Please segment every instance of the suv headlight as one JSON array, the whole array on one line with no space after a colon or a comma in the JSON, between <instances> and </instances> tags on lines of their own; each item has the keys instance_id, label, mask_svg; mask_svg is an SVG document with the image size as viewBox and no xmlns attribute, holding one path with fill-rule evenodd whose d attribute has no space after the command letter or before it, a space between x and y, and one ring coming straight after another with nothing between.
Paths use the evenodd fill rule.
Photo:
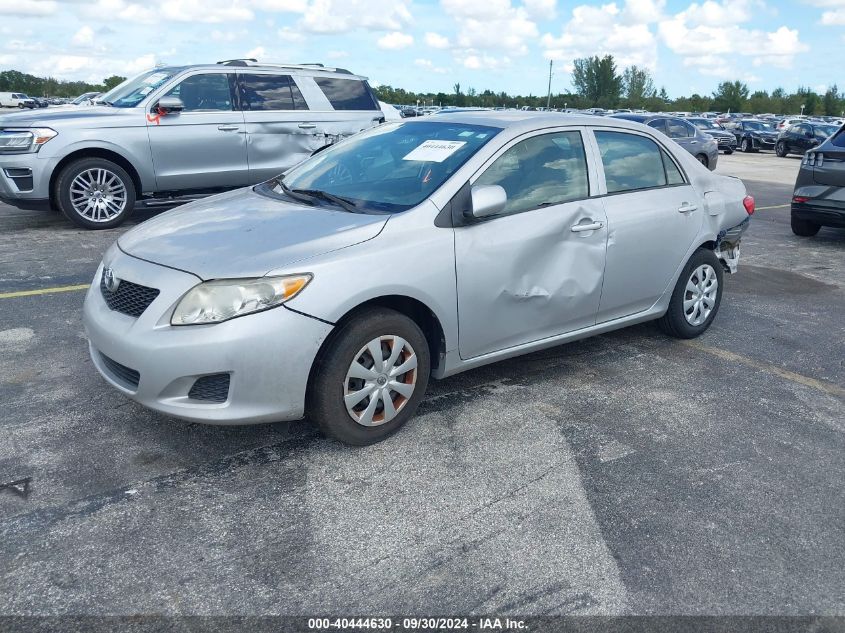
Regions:
<instances>
[{"instance_id":1,"label":"suv headlight","mask_svg":"<svg viewBox=\"0 0 845 633\"><path fill-rule=\"evenodd\" d=\"M49 128L31 128L27 129L4 129L0 130L0 153L33 153L38 151L40 147L56 136L57 132Z\"/></svg>"},{"instance_id":2,"label":"suv headlight","mask_svg":"<svg viewBox=\"0 0 845 633\"><path fill-rule=\"evenodd\" d=\"M171 325L188 325L217 323L248 314L263 311L280 305L291 299L301 292L313 277L310 273L275 277L264 277L252 279L227 279L204 282L191 289L180 299L171 318Z\"/></svg>"}]
</instances>

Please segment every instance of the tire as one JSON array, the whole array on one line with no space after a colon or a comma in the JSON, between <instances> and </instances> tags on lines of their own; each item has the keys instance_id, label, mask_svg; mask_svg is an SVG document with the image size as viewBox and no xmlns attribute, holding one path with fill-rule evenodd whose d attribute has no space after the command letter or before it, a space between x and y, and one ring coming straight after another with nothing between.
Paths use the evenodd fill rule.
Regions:
<instances>
[{"instance_id":1,"label":"tire","mask_svg":"<svg viewBox=\"0 0 845 633\"><path fill-rule=\"evenodd\" d=\"M709 161L708 157L704 154L699 154L695 156L696 160L704 166L704 167L709 168Z\"/></svg>"},{"instance_id":2,"label":"tire","mask_svg":"<svg viewBox=\"0 0 845 633\"><path fill-rule=\"evenodd\" d=\"M723 289L724 272L721 264L713 251L703 248L696 251L690 258L680 276L673 292L666 314L658 320L658 325L663 332L675 338L688 339L698 337L709 328L719 310ZM688 289L688 283L696 288L696 294ZM699 298L708 298L710 303L703 301ZM705 295L698 294L703 288ZM716 287L711 288L715 281ZM685 311L685 302L688 306ZM689 317L686 311L690 311ZM708 294L707 288L711 289Z\"/></svg>"},{"instance_id":3,"label":"tire","mask_svg":"<svg viewBox=\"0 0 845 633\"><path fill-rule=\"evenodd\" d=\"M776 155L780 157L787 157L788 153L786 145L783 141L779 141L776 145L775 150Z\"/></svg>"},{"instance_id":4,"label":"tire","mask_svg":"<svg viewBox=\"0 0 845 633\"><path fill-rule=\"evenodd\" d=\"M130 176L122 167L111 161L101 158L82 158L69 163L60 173L56 181L54 196L62 213L77 226L88 229L108 229L121 225L133 212L136 200L136 194L134 184ZM83 207L85 200L95 200L98 206L91 208ZM71 189L73 185L75 192L92 191L92 195L72 194ZM78 195L75 200L83 200L75 205L71 195ZM102 178L102 184L98 184Z\"/></svg>"},{"instance_id":5,"label":"tire","mask_svg":"<svg viewBox=\"0 0 845 633\"><path fill-rule=\"evenodd\" d=\"M791 217L791 227L794 234L798 236L807 237L815 236L819 232L821 225L810 221L801 219L792 214Z\"/></svg>"},{"instance_id":6,"label":"tire","mask_svg":"<svg viewBox=\"0 0 845 633\"><path fill-rule=\"evenodd\" d=\"M731 155L734 151L733 149L729 148L727 149L725 149L724 152L727 155Z\"/></svg>"},{"instance_id":7,"label":"tire","mask_svg":"<svg viewBox=\"0 0 845 633\"><path fill-rule=\"evenodd\" d=\"M741 142L740 149L745 153L751 153L753 150L753 146L749 139L745 138Z\"/></svg>"},{"instance_id":8,"label":"tire","mask_svg":"<svg viewBox=\"0 0 845 633\"><path fill-rule=\"evenodd\" d=\"M329 337L315 364L306 399L306 416L316 423L324 434L349 445L364 446L384 440L402 427L414 414L425 393L430 373L430 355L428 341L416 323L401 313L386 308L372 308L354 315ZM382 361L386 361L399 344L401 352L391 367L395 368L412 363L411 356L416 356L416 368L396 376L397 380L388 380L386 387L379 387L390 373L389 367L380 372L372 371L375 364L369 343L380 339L382 343L377 349L383 354ZM366 391L375 395L363 397L348 410L344 395L362 394ZM395 383L413 384L413 389L403 387L404 395L387 387ZM391 418L384 406L385 394L389 398L396 415ZM349 376L354 366L358 367L359 378Z\"/></svg>"}]
</instances>

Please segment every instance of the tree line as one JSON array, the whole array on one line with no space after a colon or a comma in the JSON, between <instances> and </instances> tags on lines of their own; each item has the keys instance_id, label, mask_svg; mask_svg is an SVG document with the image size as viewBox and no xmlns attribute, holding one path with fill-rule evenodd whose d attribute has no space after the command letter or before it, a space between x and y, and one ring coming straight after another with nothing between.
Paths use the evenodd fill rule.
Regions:
<instances>
[{"instance_id":1,"label":"tree line","mask_svg":"<svg viewBox=\"0 0 845 633\"><path fill-rule=\"evenodd\" d=\"M612 55L581 58L574 61L572 76L573 91L552 94L550 107L584 109L593 107L643 109L651 111L705 111L792 114L802 111L806 114L845 116L845 96L834 84L822 95L809 88L802 87L792 94L779 87L770 93L764 90L751 92L746 84L740 80L722 82L711 95L696 94L671 99L663 86L658 90L650 71L635 65L619 70ZM545 107L548 95L511 95L503 91L464 89L460 83L455 83L451 92L423 93L382 85L375 89L379 99L388 103L408 105L435 105L465 107ZM0 92L22 92L32 96L74 97L87 92L105 92L123 81L125 77L113 76L104 79L102 84L42 78L12 70L0 72Z\"/></svg>"},{"instance_id":2,"label":"tree line","mask_svg":"<svg viewBox=\"0 0 845 633\"><path fill-rule=\"evenodd\" d=\"M598 107L608 109L627 108L653 111L728 112L774 113L778 114L799 113L803 105L805 114L845 116L845 97L834 84L822 95L802 86L792 94L779 87L770 93L764 90L750 92L747 84L739 80L722 82L711 95L696 94L671 99L663 86L658 89L649 70L634 65L619 71L612 55L581 58L574 61L572 76L572 92L552 94L550 107L583 109ZM464 107L544 107L547 103L548 95L515 95L489 90L478 92L473 88L464 89L456 82L451 93L418 93L386 85L375 89L380 99L389 103L404 104L427 104Z\"/></svg>"},{"instance_id":3,"label":"tree line","mask_svg":"<svg viewBox=\"0 0 845 633\"><path fill-rule=\"evenodd\" d=\"M81 81L67 81L50 78L43 78L13 70L0 71L0 92L19 92L36 97L75 97L88 92L104 92L124 81L125 77L115 75L104 79L101 84L93 84Z\"/></svg>"}]
</instances>

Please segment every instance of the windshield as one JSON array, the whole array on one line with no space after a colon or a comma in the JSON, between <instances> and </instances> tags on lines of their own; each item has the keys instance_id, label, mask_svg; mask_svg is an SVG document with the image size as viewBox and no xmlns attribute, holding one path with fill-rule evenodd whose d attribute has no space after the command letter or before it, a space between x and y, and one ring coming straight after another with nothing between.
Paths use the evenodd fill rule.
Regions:
<instances>
[{"instance_id":1,"label":"windshield","mask_svg":"<svg viewBox=\"0 0 845 633\"><path fill-rule=\"evenodd\" d=\"M835 133L838 127L834 125L825 125L821 126L815 126L815 136L821 139L825 139Z\"/></svg>"},{"instance_id":2,"label":"windshield","mask_svg":"<svg viewBox=\"0 0 845 633\"><path fill-rule=\"evenodd\" d=\"M177 74L182 68L163 68L146 72L125 81L100 97L97 101L116 107L127 108L134 107L145 99L147 95Z\"/></svg>"},{"instance_id":3,"label":"windshield","mask_svg":"<svg viewBox=\"0 0 845 633\"><path fill-rule=\"evenodd\" d=\"M693 124L698 128L702 130L717 129L723 129L714 122L708 119L692 119Z\"/></svg>"},{"instance_id":4,"label":"windshield","mask_svg":"<svg viewBox=\"0 0 845 633\"><path fill-rule=\"evenodd\" d=\"M493 127L446 122L416 122L388 123L353 137L310 158L287 173L284 177L268 183L259 190L315 203L331 203L351 211L401 212L419 204L442 185L445 181L501 129Z\"/></svg>"},{"instance_id":5,"label":"windshield","mask_svg":"<svg viewBox=\"0 0 845 633\"><path fill-rule=\"evenodd\" d=\"M743 124L745 129L758 131L771 132L773 131L772 127L769 124L758 121L745 121Z\"/></svg>"}]
</instances>

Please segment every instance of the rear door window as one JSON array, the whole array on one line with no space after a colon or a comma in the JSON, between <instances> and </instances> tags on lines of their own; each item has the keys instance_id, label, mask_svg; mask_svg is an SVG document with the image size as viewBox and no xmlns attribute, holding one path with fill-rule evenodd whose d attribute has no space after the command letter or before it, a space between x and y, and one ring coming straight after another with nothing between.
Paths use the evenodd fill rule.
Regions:
<instances>
[{"instance_id":1,"label":"rear door window","mask_svg":"<svg viewBox=\"0 0 845 633\"><path fill-rule=\"evenodd\" d=\"M667 178L660 147L653 141L647 137L624 132L596 131L595 135L604 168L608 194L667 186Z\"/></svg>"},{"instance_id":2,"label":"rear door window","mask_svg":"<svg viewBox=\"0 0 845 633\"><path fill-rule=\"evenodd\" d=\"M324 77L314 77L315 81L335 110L380 110L379 106L364 81L356 79L347 79Z\"/></svg>"},{"instance_id":3,"label":"rear door window","mask_svg":"<svg viewBox=\"0 0 845 633\"><path fill-rule=\"evenodd\" d=\"M673 138L687 138L695 135L692 126L683 121L677 121L669 119L667 122L668 137Z\"/></svg>"},{"instance_id":4,"label":"rear door window","mask_svg":"<svg viewBox=\"0 0 845 633\"><path fill-rule=\"evenodd\" d=\"M241 106L243 110L256 111L307 110L308 107L298 87L290 75L250 74L240 74Z\"/></svg>"}]
</instances>

